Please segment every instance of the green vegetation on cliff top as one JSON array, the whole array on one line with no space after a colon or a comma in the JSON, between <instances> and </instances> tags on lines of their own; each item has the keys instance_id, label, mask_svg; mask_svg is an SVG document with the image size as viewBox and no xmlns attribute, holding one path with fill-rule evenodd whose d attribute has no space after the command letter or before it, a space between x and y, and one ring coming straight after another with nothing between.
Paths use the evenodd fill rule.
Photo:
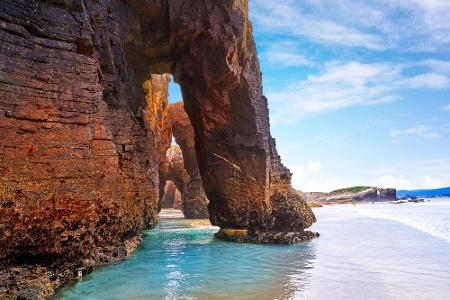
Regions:
<instances>
[{"instance_id":1,"label":"green vegetation on cliff top","mask_svg":"<svg viewBox=\"0 0 450 300\"><path fill-rule=\"evenodd\" d=\"M335 190L330 193L345 193L349 192L354 193L358 193L367 189L372 188L368 186L353 186L355 187L351 187Z\"/></svg>"}]
</instances>

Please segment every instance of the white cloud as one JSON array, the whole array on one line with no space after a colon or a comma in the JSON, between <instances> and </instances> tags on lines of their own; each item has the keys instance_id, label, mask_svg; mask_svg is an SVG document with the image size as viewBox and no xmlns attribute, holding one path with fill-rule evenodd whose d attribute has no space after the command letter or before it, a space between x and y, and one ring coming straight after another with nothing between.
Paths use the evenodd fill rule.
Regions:
<instances>
[{"instance_id":1,"label":"white cloud","mask_svg":"<svg viewBox=\"0 0 450 300\"><path fill-rule=\"evenodd\" d=\"M389 133L390 136L394 138L398 138L402 136L408 135L412 135L417 136L421 138L428 139L436 139L442 136L441 135L441 134L431 126L427 125L419 125L417 126L411 127L406 129L398 130L391 130Z\"/></svg>"},{"instance_id":2,"label":"white cloud","mask_svg":"<svg viewBox=\"0 0 450 300\"><path fill-rule=\"evenodd\" d=\"M440 179L432 177L433 176L425 175L427 176L423 177L423 188L437 188L442 187L442 184Z\"/></svg>"},{"instance_id":3,"label":"white cloud","mask_svg":"<svg viewBox=\"0 0 450 300\"><path fill-rule=\"evenodd\" d=\"M406 179L402 176L384 175L377 177L373 185L376 186L384 188L395 188L402 189L406 187L410 186L410 181Z\"/></svg>"},{"instance_id":4,"label":"white cloud","mask_svg":"<svg viewBox=\"0 0 450 300\"><path fill-rule=\"evenodd\" d=\"M275 43L269 46L267 50L263 55L263 56L271 65L284 68L304 66L312 66L315 64L303 55L299 54L300 50L294 43L290 42L278 42L280 43Z\"/></svg>"},{"instance_id":5,"label":"white cloud","mask_svg":"<svg viewBox=\"0 0 450 300\"><path fill-rule=\"evenodd\" d=\"M329 168L325 169L322 163L312 161L302 166L291 168L293 174L292 183L295 188L307 192L327 192L341 188L359 185L363 185L376 186L386 188L409 189L424 189L450 186L450 158L439 158L437 159L424 159L414 162L404 162L392 163L385 166L374 167L363 171L361 166L354 166L345 171L341 170L333 170ZM318 169L313 166L317 163L321 166Z\"/></svg>"},{"instance_id":6,"label":"white cloud","mask_svg":"<svg viewBox=\"0 0 450 300\"><path fill-rule=\"evenodd\" d=\"M408 77L402 74L407 65L386 63L365 64L358 62L334 62L326 65L318 75L308 75L307 79L288 86L277 92L272 92L267 95L270 100L271 110L271 120L275 123L293 123L307 115L329 110L334 110L352 106L381 104L398 100L397 92L404 90L417 89L443 89L450 88L450 79L440 74L430 72Z\"/></svg>"},{"instance_id":7,"label":"white cloud","mask_svg":"<svg viewBox=\"0 0 450 300\"><path fill-rule=\"evenodd\" d=\"M350 47L363 47L375 50L383 50L389 48L394 48L403 51L441 51L450 45L450 23L448 19L450 12L450 2L446 0L370 0L366 1L356 0L308 0L302 1L286 0L282 1L260 0L250 1L251 7L251 17L257 30L276 33L281 35L306 38L319 43L324 43Z\"/></svg>"},{"instance_id":8,"label":"white cloud","mask_svg":"<svg viewBox=\"0 0 450 300\"><path fill-rule=\"evenodd\" d=\"M444 111L450 112L450 104L446 105L445 105L440 108Z\"/></svg>"},{"instance_id":9,"label":"white cloud","mask_svg":"<svg viewBox=\"0 0 450 300\"><path fill-rule=\"evenodd\" d=\"M304 180L305 180L310 177L315 175L315 173L317 173L322 169L323 165L321 161L313 161L309 160L305 166L298 165L290 168L291 172L293 173L293 177L292 180L293 186L298 188L303 186L304 188Z\"/></svg>"},{"instance_id":10,"label":"white cloud","mask_svg":"<svg viewBox=\"0 0 450 300\"><path fill-rule=\"evenodd\" d=\"M429 60L425 60L421 61L415 63L418 65L423 65L429 67L434 73L443 74L450 74L450 61L445 60L427 59Z\"/></svg>"},{"instance_id":11,"label":"white cloud","mask_svg":"<svg viewBox=\"0 0 450 300\"><path fill-rule=\"evenodd\" d=\"M259 29L269 32L275 32L300 37L306 37L315 41L341 45L346 46L361 46L373 49L383 49L384 45L378 37L372 34L362 32L354 28L314 14L305 12L298 2L293 0L276 1L268 0L258 0L256 1L251 1L251 17Z\"/></svg>"},{"instance_id":12,"label":"white cloud","mask_svg":"<svg viewBox=\"0 0 450 300\"><path fill-rule=\"evenodd\" d=\"M428 175L415 177L410 177L407 179L402 175L394 176L396 175L384 175L378 177L372 184L379 187L387 188L406 189L429 189L438 188L443 186L441 180L432 176Z\"/></svg>"},{"instance_id":13,"label":"white cloud","mask_svg":"<svg viewBox=\"0 0 450 300\"><path fill-rule=\"evenodd\" d=\"M420 189L437 188L446 186L450 186L450 157L446 157L440 158L429 159L423 158L418 161L400 162L390 164L369 170L367 176L376 178L373 182L367 181L372 185L376 185L382 187L393 187L399 189Z\"/></svg>"},{"instance_id":14,"label":"white cloud","mask_svg":"<svg viewBox=\"0 0 450 300\"><path fill-rule=\"evenodd\" d=\"M424 74L420 74L410 78L407 78L397 83L397 84L406 88L421 88L440 89L444 89L450 87L450 79L446 76L440 74L434 73L426 73Z\"/></svg>"}]
</instances>

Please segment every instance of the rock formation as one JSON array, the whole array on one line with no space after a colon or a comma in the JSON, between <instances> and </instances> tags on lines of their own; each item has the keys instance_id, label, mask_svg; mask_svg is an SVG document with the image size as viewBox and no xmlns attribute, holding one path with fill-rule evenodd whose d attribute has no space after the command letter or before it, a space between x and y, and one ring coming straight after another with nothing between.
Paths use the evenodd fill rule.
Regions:
<instances>
[{"instance_id":1,"label":"rock formation","mask_svg":"<svg viewBox=\"0 0 450 300\"><path fill-rule=\"evenodd\" d=\"M163 131L162 153L167 153L166 158L167 163L163 161L160 173L160 185L164 184L165 180L173 180L181 194L182 200L182 211L186 218L196 219L209 217L207 208L208 200L204 190L200 173L198 166L195 145L195 133L188 116L184 110L182 102L178 102L167 107L164 120ZM172 135L179 146L180 147L171 147Z\"/></svg>"},{"instance_id":2,"label":"rock formation","mask_svg":"<svg viewBox=\"0 0 450 300\"><path fill-rule=\"evenodd\" d=\"M165 185L163 198L161 200L161 208L172 208L180 210L182 207L181 193L180 192L177 188L173 181L168 180Z\"/></svg>"},{"instance_id":3,"label":"rock formation","mask_svg":"<svg viewBox=\"0 0 450 300\"><path fill-rule=\"evenodd\" d=\"M189 173L186 165L186 161L183 157L185 156L179 146L173 145L167 150L166 161L162 163L162 167L160 180L168 181L172 181L179 192L181 197L180 201L182 210L185 217L191 219L204 219L209 217L208 214L207 207L208 201L203 189L201 182L201 178L198 178L198 185L196 186L196 178ZM196 161L196 157L192 158ZM194 191L193 187L197 187ZM198 172L198 166L197 168L197 174Z\"/></svg>"},{"instance_id":4,"label":"rock formation","mask_svg":"<svg viewBox=\"0 0 450 300\"><path fill-rule=\"evenodd\" d=\"M267 100L262 93L262 82L251 25L248 19L248 2L244 0L127 0L8 0L0 4L0 245L2 260L32 257L37 261L87 258L95 264L101 263L104 248L120 257L111 247L122 249L124 242L144 228L154 226L159 208L162 131L167 98L168 74L172 74L181 87L185 108L194 129L197 162L209 204L209 212L212 223L223 228L247 229L249 236L263 235L268 242L271 236L292 232L300 234L316 220L313 213L290 188L290 173L281 163L270 133Z\"/></svg>"},{"instance_id":5,"label":"rock formation","mask_svg":"<svg viewBox=\"0 0 450 300\"><path fill-rule=\"evenodd\" d=\"M347 188L334 191L327 193L306 193L306 200L309 202L315 201L325 203L346 203L369 202L378 202L397 201L396 189L386 189L375 187L371 187L361 186L359 187Z\"/></svg>"}]
</instances>

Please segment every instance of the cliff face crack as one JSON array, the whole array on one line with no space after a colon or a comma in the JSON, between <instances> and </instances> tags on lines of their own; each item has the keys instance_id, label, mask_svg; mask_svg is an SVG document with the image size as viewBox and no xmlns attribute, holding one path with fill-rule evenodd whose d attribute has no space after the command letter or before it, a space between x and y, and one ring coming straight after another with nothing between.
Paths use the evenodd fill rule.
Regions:
<instances>
[{"instance_id":1,"label":"cliff face crack","mask_svg":"<svg viewBox=\"0 0 450 300\"><path fill-rule=\"evenodd\" d=\"M262 94L262 80L247 10L248 1L236 0L227 1L205 0L164 1L112 0L33 1L12 0L2 3L0 14L5 21L0 24L1 97L0 110L8 113L0 115L0 170L5 169L0 179L0 198L11 199L10 205L0 207L0 255L3 259L26 255L52 255L66 260L90 256L96 263L105 262L98 249L122 244L130 234L155 225L162 195L161 188L166 181L163 167L166 162L167 139L165 126L171 110L183 109L183 118L172 120L170 127L183 155L184 170L189 178L182 187L187 199L198 199L213 223L223 228L247 229L249 238L259 242L270 241L271 232L295 232L299 235L316 220L302 198L294 193L290 185L291 173L282 164L270 132L267 101ZM171 74L182 89L184 105L168 106L168 78L167 72ZM32 164L30 158L47 162L52 165ZM86 150L74 149L73 145L81 145ZM275 242L284 240L278 234ZM71 236L62 242L62 236Z\"/></svg>"},{"instance_id":2,"label":"cliff face crack","mask_svg":"<svg viewBox=\"0 0 450 300\"><path fill-rule=\"evenodd\" d=\"M212 152L211 154L223 160L237 170L241 172L242 171L240 167L238 165L234 164L230 161L224 157Z\"/></svg>"}]
</instances>

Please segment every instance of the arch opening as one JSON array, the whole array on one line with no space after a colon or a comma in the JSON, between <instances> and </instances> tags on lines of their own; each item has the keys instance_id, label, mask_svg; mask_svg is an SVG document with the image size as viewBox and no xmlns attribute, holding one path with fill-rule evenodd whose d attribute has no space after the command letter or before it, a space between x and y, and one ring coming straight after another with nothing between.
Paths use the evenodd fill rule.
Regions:
<instances>
[{"instance_id":1,"label":"arch opening","mask_svg":"<svg viewBox=\"0 0 450 300\"><path fill-rule=\"evenodd\" d=\"M186 218L195 219L203 219L209 217L207 205L209 201L204 191L203 185L197 161L197 157L195 147L195 135L194 130L186 113L182 102L176 102L168 105L164 112L163 133L163 138L161 150L162 156L162 160L160 174L160 189L161 201L163 201L167 191L166 189L168 181L172 181L176 188L180 191L181 201L180 208Z\"/></svg>"},{"instance_id":2,"label":"arch opening","mask_svg":"<svg viewBox=\"0 0 450 300\"><path fill-rule=\"evenodd\" d=\"M155 35L154 27L140 26L140 32L148 55L150 74L171 74L180 87L183 101L182 106L193 129L192 137L180 142L174 128L173 133L186 158L185 149L194 149L197 167L193 171L202 183L209 202L208 209L211 223L225 229L243 229L249 232L249 239L259 236L263 242L289 242L309 237L303 231L315 222L315 216L302 197L293 190L290 183L291 173L282 163L270 131L267 99L263 95L261 74L251 27L248 18L248 7L241 2L233 1L231 5L208 1L208 5L201 5L194 1L190 2L187 10L170 0L152 12L160 19L168 20L169 26L163 28ZM283 238L275 241L276 232L296 232L295 236L282 234ZM220 15L210 14L215 8L225 13ZM218 24L219 30L210 30L212 24ZM172 103L167 107L177 107L177 103Z\"/></svg>"},{"instance_id":3,"label":"arch opening","mask_svg":"<svg viewBox=\"0 0 450 300\"><path fill-rule=\"evenodd\" d=\"M181 192L178 189L175 184L172 180L166 180L164 187L164 194L161 200L161 209L172 209L181 210L182 206Z\"/></svg>"},{"instance_id":4,"label":"arch opening","mask_svg":"<svg viewBox=\"0 0 450 300\"><path fill-rule=\"evenodd\" d=\"M98 248L119 244L142 229L155 226L164 184L165 151L170 147L173 133L182 151L191 182L187 192L198 195L203 190L210 202L207 209L212 224L225 228L249 230L248 238L262 242L294 242L307 236L303 230L315 223L315 217L302 198L291 189L289 170L283 166L270 133L267 100L263 95L261 75L248 14L248 1L183 0L137 1L37 1L13 1L2 11L12 25L3 33L18 46L11 48L7 42L0 45L0 58L9 62L0 72L7 82L0 105L0 126L4 131L0 139L0 147L17 150L0 152L0 198L5 199L5 205L0 205L0 244L3 256L52 254L64 257L89 257ZM167 74L171 74L180 86L183 104L169 104L167 97L169 82ZM169 107L184 109L186 118L177 120L179 128L165 129ZM188 131L184 120L189 120L192 126ZM55 9L61 18L53 18Z\"/></svg>"}]
</instances>

